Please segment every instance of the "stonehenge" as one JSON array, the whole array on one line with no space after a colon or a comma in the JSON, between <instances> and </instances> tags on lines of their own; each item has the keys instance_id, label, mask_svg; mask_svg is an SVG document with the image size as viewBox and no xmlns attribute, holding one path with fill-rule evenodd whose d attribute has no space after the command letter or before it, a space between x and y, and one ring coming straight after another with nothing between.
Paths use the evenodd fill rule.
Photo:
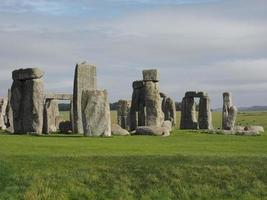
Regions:
<instances>
[{"instance_id":1,"label":"stonehenge","mask_svg":"<svg viewBox=\"0 0 267 200\"><path fill-rule=\"evenodd\" d=\"M222 119L222 129L225 130L233 130L235 126L235 123L237 115L238 110L237 109L235 106L233 106L232 94L228 92L224 92L226 93L223 93L223 102Z\"/></svg>"},{"instance_id":2,"label":"stonehenge","mask_svg":"<svg viewBox=\"0 0 267 200\"><path fill-rule=\"evenodd\" d=\"M212 122L212 117L210 103L210 98L209 98L207 93L203 92L189 91L190 92L186 92L185 96L182 101L181 119L180 124L180 128L183 129L213 129ZM197 120L196 104L194 100L194 98L200 98L198 119Z\"/></svg>"},{"instance_id":3,"label":"stonehenge","mask_svg":"<svg viewBox=\"0 0 267 200\"><path fill-rule=\"evenodd\" d=\"M154 69L146 70L142 71L143 79L134 81L132 85L133 90L131 101L125 100L119 100L117 110L117 124L111 124L111 115L108 94L106 90L97 90L96 66L84 62L75 66L75 72L73 90L73 94L61 93L45 93L43 80L44 72L37 68L30 68L14 70L12 73L13 82L11 87L8 91L8 97L0 98L0 129L13 133L24 134L28 133L33 134L48 134L54 132L82 134L85 136L98 136L127 135L131 134L144 135L169 136L171 131L176 124L176 105L174 100L164 93L160 92L159 81L160 79L158 70ZM232 95L228 92L223 93L222 127L222 131L214 129L212 123L211 101L209 96L206 92L188 91L182 99L181 108L181 112L180 129L196 129L207 130L215 133L233 135L259 135L264 132L264 128L260 126L235 126L237 114L237 109L233 104ZM66 121L60 116L58 100L70 101L70 119ZM199 108L197 111L195 98L199 98Z\"/></svg>"},{"instance_id":4,"label":"stonehenge","mask_svg":"<svg viewBox=\"0 0 267 200\"><path fill-rule=\"evenodd\" d=\"M43 103L44 95L44 86L42 78L44 74L40 69L36 68L29 68L25 69L21 69L13 71L12 75L13 81L11 89L11 98L10 103L12 108L13 118L13 127L15 133L26 133L41 134L43 126L43 113L44 101Z\"/></svg>"}]
</instances>

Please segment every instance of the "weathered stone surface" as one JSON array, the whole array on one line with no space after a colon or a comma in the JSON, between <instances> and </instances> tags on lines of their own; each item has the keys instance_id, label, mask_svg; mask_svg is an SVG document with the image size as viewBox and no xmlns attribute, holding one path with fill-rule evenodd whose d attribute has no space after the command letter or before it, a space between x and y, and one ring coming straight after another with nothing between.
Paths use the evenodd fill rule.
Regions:
<instances>
[{"instance_id":1,"label":"weathered stone surface","mask_svg":"<svg viewBox=\"0 0 267 200\"><path fill-rule=\"evenodd\" d=\"M58 130L57 117L59 117L60 113L59 112L58 100L54 100L46 99L45 105L44 108L44 118L43 129L43 133L44 133L48 134L52 132L56 132Z\"/></svg>"},{"instance_id":2,"label":"weathered stone surface","mask_svg":"<svg viewBox=\"0 0 267 200\"><path fill-rule=\"evenodd\" d=\"M199 125L199 129L213 129L212 120L212 116L210 102L210 98L208 97L202 97L201 99L200 97L199 108L199 116L198 121Z\"/></svg>"},{"instance_id":3,"label":"weathered stone surface","mask_svg":"<svg viewBox=\"0 0 267 200\"><path fill-rule=\"evenodd\" d=\"M251 131L254 132L252 131L260 133L264 133L264 131L265 131L263 126L247 126L243 128L245 129L243 130L247 131Z\"/></svg>"},{"instance_id":4,"label":"weathered stone surface","mask_svg":"<svg viewBox=\"0 0 267 200\"><path fill-rule=\"evenodd\" d=\"M185 97L189 97L192 98L193 96L193 98L197 96L197 92L195 91L188 91L185 93Z\"/></svg>"},{"instance_id":5,"label":"weathered stone surface","mask_svg":"<svg viewBox=\"0 0 267 200\"><path fill-rule=\"evenodd\" d=\"M11 133L14 133L13 117L13 111L11 105L11 89L8 89L8 102L6 110L5 124L7 128L6 130Z\"/></svg>"},{"instance_id":6,"label":"weathered stone surface","mask_svg":"<svg viewBox=\"0 0 267 200\"><path fill-rule=\"evenodd\" d=\"M11 90L11 105L13 113L13 117L14 133L31 133L42 134L43 123L44 93L44 87L42 79L28 79L22 81L15 79L13 82ZM23 69L19 71L23 74ZM23 78L26 75L22 75Z\"/></svg>"},{"instance_id":7,"label":"weathered stone surface","mask_svg":"<svg viewBox=\"0 0 267 200\"><path fill-rule=\"evenodd\" d=\"M64 121L63 117L59 115L60 116L56 116L55 122L57 130L59 130L59 126L61 122L65 122ZM70 119L70 121L71 121L71 120ZM71 127L72 127L72 126L71 125Z\"/></svg>"},{"instance_id":8,"label":"weathered stone surface","mask_svg":"<svg viewBox=\"0 0 267 200\"><path fill-rule=\"evenodd\" d=\"M198 122L196 116L196 106L193 97L184 97L182 101L181 118L180 125L180 129L198 129Z\"/></svg>"},{"instance_id":9,"label":"weathered stone surface","mask_svg":"<svg viewBox=\"0 0 267 200\"><path fill-rule=\"evenodd\" d=\"M237 115L238 110L237 109L235 106L233 106L231 93L226 92L224 93L223 94L223 104L222 119L222 128L225 130L233 130L233 128L234 128Z\"/></svg>"},{"instance_id":10,"label":"weathered stone surface","mask_svg":"<svg viewBox=\"0 0 267 200\"><path fill-rule=\"evenodd\" d=\"M160 93L160 95L162 99L162 110L164 114L164 120L168 120L172 122L173 127L177 126L176 125L176 109L175 102L169 97L163 93Z\"/></svg>"},{"instance_id":11,"label":"weathered stone surface","mask_svg":"<svg viewBox=\"0 0 267 200\"><path fill-rule=\"evenodd\" d=\"M199 91L189 91L185 93L185 97L189 97L198 98L208 97L208 96L207 92Z\"/></svg>"},{"instance_id":12,"label":"weathered stone surface","mask_svg":"<svg viewBox=\"0 0 267 200\"><path fill-rule=\"evenodd\" d=\"M145 84L144 90L145 92L145 101L146 121L146 125L149 126L155 126L160 127L162 123L164 120L164 115L161 108L161 101L159 87L159 83L150 81L146 81Z\"/></svg>"},{"instance_id":13,"label":"weathered stone surface","mask_svg":"<svg viewBox=\"0 0 267 200\"><path fill-rule=\"evenodd\" d=\"M44 71L43 73L40 69L36 68L28 68L26 69L21 69L15 70L12 72L12 76L13 80L17 80L21 81L35 79L41 79L44 75Z\"/></svg>"},{"instance_id":14,"label":"weathered stone surface","mask_svg":"<svg viewBox=\"0 0 267 200\"><path fill-rule=\"evenodd\" d=\"M83 121L84 135L87 136L111 136L111 125L110 110L108 96L107 91L89 90L88 91L84 91L82 94L82 113L83 113L82 117Z\"/></svg>"},{"instance_id":15,"label":"weathered stone surface","mask_svg":"<svg viewBox=\"0 0 267 200\"><path fill-rule=\"evenodd\" d=\"M123 100L119 100L118 104L117 113L117 122L123 129L130 130L130 113L131 101Z\"/></svg>"},{"instance_id":16,"label":"weathered stone surface","mask_svg":"<svg viewBox=\"0 0 267 200\"><path fill-rule=\"evenodd\" d=\"M144 126L145 124L146 117L145 110L145 105L144 94L145 96L144 87L144 82L142 81L135 81L133 84L133 91L131 104L130 113L130 129L131 131L135 130L137 126Z\"/></svg>"},{"instance_id":17,"label":"weathered stone surface","mask_svg":"<svg viewBox=\"0 0 267 200\"><path fill-rule=\"evenodd\" d=\"M168 120L167 120L163 122L162 127L165 128L170 132L172 131L172 122Z\"/></svg>"},{"instance_id":18,"label":"weathered stone surface","mask_svg":"<svg viewBox=\"0 0 267 200\"><path fill-rule=\"evenodd\" d=\"M72 122L70 121L63 121L59 123L59 129L61 133L66 133L64 134L68 133L71 133L72 131Z\"/></svg>"},{"instance_id":19,"label":"weathered stone surface","mask_svg":"<svg viewBox=\"0 0 267 200\"><path fill-rule=\"evenodd\" d=\"M144 87L144 82L141 80L137 80L139 81L134 81L132 86L134 90L135 89L139 89L143 87Z\"/></svg>"},{"instance_id":20,"label":"weathered stone surface","mask_svg":"<svg viewBox=\"0 0 267 200\"><path fill-rule=\"evenodd\" d=\"M143 70L143 80L146 81L151 81L158 82L159 80L159 71L155 69L150 69L148 70Z\"/></svg>"},{"instance_id":21,"label":"weathered stone surface","mask_svg":"<svg viewBox=\"0 0 267 200\"><path fill-rule=\"evenodd\" d=\"M140 135L146 135L163 136L169 136L170 134L169 130L167 130L167 129L163 127L149 126L144 126L140 127L137 127L135 133L133 134Z\"/></svg>"},{"instance_id":22,"label":"weathered stone surface","mask_svg":"<svg viewBox=\"0 0 267 200\"><path fill-rule=\"evenodd\" d=\"M155 126L160 127L164 119L164 115L162 111L161 104L162 104L160 96L158 79L159 81L159 74L157 70L144 70L143 75L144 81L135 81L133 84L133 89L132 102L130 112L130 129L131 131L135 130L138 126Z\"/></svg>"},{"instance_id":23,"label":"weathered stone surface","mask_svg":"<svg viewBox=\"0 0 267 200\"><path fill-rule=\"evenodd\" d=\"M112 124L111 129L111 131L112 135L119 136L126 136L131 134L125 129L124 129L117 124Z\"/></svg>"},{"instance_id":24,"label":"weathered stone surface","mask_svg":"<svg viewBox=\"0 0 267 200\"><path fill-rule=\"evenodd\" d=\"M0 98L0 129L5 130L6 128L5 122L6 114L6 110L8 102L8 99L6 98Z\"/></svg>"},{"instance_id":25,"label":"weathered stone surface","mask_svg":"<svg viewBox=\"0 0 267 200\"><path fill-rule=\"evenodd\" d=\"M97 86L96 73L96 67L92 65L86 63L82 63L76 65L74 81L73 100L73 128L74 133L84 133L83 130L82 113L81 106L82 92L86 90L95 90Z\"/></svg>"},{"instance_id":26,"label":"weathered stone surface","mask_svg":"<svg viewBox=\"0 0 267 200\"><path fill-rule=\"evenodd\" d=\"M65 100L72 100L73 96L72 94L67 94L53 93L46 93L44 98L46 99L50 99Z\"/></svg>"}]
</instances>

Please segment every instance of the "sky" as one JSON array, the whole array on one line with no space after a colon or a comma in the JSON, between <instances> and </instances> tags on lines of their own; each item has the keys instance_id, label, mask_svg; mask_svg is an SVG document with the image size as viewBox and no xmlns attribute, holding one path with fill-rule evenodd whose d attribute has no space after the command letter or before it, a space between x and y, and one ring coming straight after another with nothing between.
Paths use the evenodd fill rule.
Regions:
<instances>
[{"instance_id":1,"label":"sky","mask_svg":"<svg viewBox=\"0 0 267 200\"><path fill-rule=\"evenodd\" d=\"M97 66L98 89L108 89L110 101L114 102L120 99L131 99L133 80L142 80L142 69L158 69L160 73L160 85L161 91L166 93L177 101L181 101L186 91L195 90L208 92L211 98L213 108L222 107L222 92L227 91L232 92L235 106L267 105L267 0L261 0L99 0L1 0L0 7L0 96L5 96L12 83L11 75L12 71L19 68L38 67L44 71L45 90L49 92L72 93L75 64L86 61Z\"/></svg>"}]
</instances>

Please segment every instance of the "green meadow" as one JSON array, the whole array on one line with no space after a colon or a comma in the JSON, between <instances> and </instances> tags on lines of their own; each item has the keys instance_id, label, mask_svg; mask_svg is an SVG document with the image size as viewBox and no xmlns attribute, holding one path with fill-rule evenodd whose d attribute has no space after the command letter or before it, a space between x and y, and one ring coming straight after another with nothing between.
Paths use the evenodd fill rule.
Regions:
<instances>
[{"instance_id":1,"label":"green meadow","mask_svg":"<svg viewBox=\"0 0 267 200\"><path fill-rule=\"evenodd\" d=\"M46 136L12 135L1 132L0 137L0 199L24 199L28 200L43 199L74 199L108 199L123 200L140 199L144 200L153 199L175 199L195 199L247 199L267 199L267 132L258 137L214 135L204 134L193 131L183 131L176 128L169 137L136 136L101 138L88 138L78 135L66 135L54 134ZM243 112L238 115L237 124L244 125L263 125L267 131L267 112ZM213 113L214 127L219 128L221 123L221 113ZM116 113L112 111L112 121L116 123ZM68 118L68 113L62 113L63 117ZM178 120L181 114L177 113Z\"/></svg>"}]
</instances>

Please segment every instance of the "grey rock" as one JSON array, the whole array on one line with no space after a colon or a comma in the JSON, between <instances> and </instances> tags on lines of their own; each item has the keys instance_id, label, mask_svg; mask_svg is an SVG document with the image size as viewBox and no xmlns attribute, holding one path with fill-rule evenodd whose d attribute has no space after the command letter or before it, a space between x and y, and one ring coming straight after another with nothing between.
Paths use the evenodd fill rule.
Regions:
<instances>
[{"instance_id":1,"label":"grey rock","mask_svg":"<svg viewBox=\"0 0 267 200\"><path fill-rule=\"evenodd\" d=\"M247 126L243 129L246 131L249 131L261 133L264 133L265 131L263 126Z\"/></svg>"},{"instance_id":2,"label":"grey rock","mask_svg":"<svg viewBox=\"0 0 267 200\"><path fill-rule=\"evenodd\" d=\"M43 129L43 133L44 133L48 134L52 132L56 132L58 130L58 126L57 117L59 117L60 113L59 112L58 100L54 100L46 99L45 105L44 108L44 118Z\"/></svg>"},{"instance_id":3,"label":"grey rock","mask_svg":"<svg viewBox=\"0 0 267 200\"><path fill-rule=\"evenodd\" d=\"M197 92L195 91L188 91L185 93L185 97L193 98L197 96Z\"/></svg>"},{"instance_id":4,"label":"grey rock","mask_svg":"<svg viewBox=\"0 0 267 200\"><path fill-rule=\"evenodd\" d=\"M35 79L40 79L44 76L44 72L37 68L28 68L26 69L21 69L15 70L12 72L12 76L13 80L17 80L21 81Z\"/></svg>"},{"instance_id":5,"label":"grey rock","mask_svg":"<svg viewBox=\"0 0 267 200\"><path fill-rule=\"evenodd\" d=\"M162 123L164 120L164 115L162 111L161 104L160 91L158 82L147 81L146 83L145 81L145 90L144 88L145 94L145 103L146 121L146 125L149 126L155 126L160 127Z\"/></svg>"},{"instance_id":6,"label":"grey rock","mask_svg":"<svg viewBox=\"0 0 267 200\"><path fill-rule=\"evenodd\" d=\"M165 128L170 132L172 131L172 126L173 128L172 123L172 122L168 120L167 120L162 123L162 127Z\"/></svg>"},{"instance_id":7,"label":"grey rock","mask_svg":"<svg viewBox=\"0 0 267 200\"><path fill-rule=\"evenodd\" d=\"M119 100L118 104L117 113L117 122L123 129L130 130L130 113L131 101L123 100Z\"/></svg>"},{"instance_id":8,"label":"grey rock","mask_svg":"<svg viewBox=\"0 0 267 200\"><path fill-rule=\"evenodd\" d=\"M213 129L212 120L212 116L210 102L210 98L208 97L202 97L201 99L200 97L199 108L199 116L198 121L199 125L199 129Z\"/></svg>"},{"instance_id":9,"label":"grey rock","mask_svg":"<svg viewBox=\"0 0 267 200\"><path fill-rule=\"evenodd\" d=\"M5 122L6 114L6 110L8 102L8 99L6 98L0 98L0 129L5 130L6 128Z\"/></svg>"},{"instance_id":10,"label":"grey rock","mask_svg":"<svg viewBox=\"0 0 267 200\"><path fill-rule=\"evenodd\" d=\"M160 95L162 99L162 110L164 114L164 120L168 120L172 122L173 127L177 126L176 125L176 108L175 101L174 101L169 97L163 93L160 93Z\"/></svg>"},{"instance_id":11,"label":"grey rock","mask_svg":"<svg viewBox=\"0 0 267 200\"><path fill-rule=\"evenodd\" d=\"M141 80L137 80L139 81L134 81L132 85L133 89L139 89L143 87L144 87L144 82Z\"/></svg>"},{"instance_id":12,"label":"grey rock","mask_svg":"<svg viewBox=\"0 0 267 200\"><path fill-rule=\"evenodd\" d=\"M126 136L131 134L127 131L128 130L122 128L122 127L117 124L112 124L111 129L111 131L112 135L119 136Z\"/></svg>"},{"instance_id":13,"label":"grey rock","mask_svg":"<svg viewBox=\"0 0 267 200\"><path fill-rule=\"evenodd\" d=\"M85 136L111 136L111 126L110 109L109 104L108 95L106 91L90 90L82 92L82 114L84 133Z\"/></svg>"},{"instance_id":14,"label":"grey rock","mask_svg":"<svg viewBox=\"0 0 267 200\"><path fill-rule=\"evenodd\" d=\"M14 133L13 117L13 111L11 105L11 89L8 89L8 101L6 109L5 122L5 124L7 128L6 130L11 133Z\"/></svg>"},{"instance_id":15,"label":"grey rock","mask_svg":"<svg viewBox=\"0 0 267 200\"><path fill-rule=\"evenodd\" d=\"M145 113L145 99L144 101L145 95L144 82L142 81L134 81L133 84L133 91L131 104L130 111L130 129L131 131L135 130L137 126L141 126L145 125L146 114Z\"/></svg>"},{"instance_id":16,"label":"grey rock","mask_svg":"<svg viewBox=\"0 0 267 200\"><path fill-rule=\"evenodd\" d=\"M180 129L198 129L198 123L196 115L196 105L193 97L184 97L182 101L181 117L180 124Z\"/></svg>"},{"instance_id":17,"label":"grey rock","mask_svg":"<svg viewBox=\"0 0 267 200\"><path fill-rule=\"evenodd\" d=\"M82 63L76 65L74 81L73 98L73 128L74 133L84 133L83 130L82 114L81 103L82 95L83 91L88 90L95 90L97 86L96 71L96 67L92 65L84 63Z\"/></svg>"},{"instance_id":18,"label":"grey rock","mask_svg":"<svg viewBox=\"0 0 267 200\"><path fill-rule=\"evenodd\" d=\"M56 116L55 122L57 130L59 130L59 126L61 122L65 122L64 121L63 117L59 115L60 116ZM71 120L70 121L71 123ZM71 127L72 127L72 126L71 125Z\"/></svg>"},{"instance_id":19,"label":"grey rock","mask_svg":"<svg viewBox=\"0 0 267 200\"><path fill-rule=\"evenodd\" d=\"M63 133L67 134L72 132L72 122L70 121L61 121L59 124L59 129L61 133Z\"/></svg>"},{"instance_id":20,"label":"grey rock","mask_svg":"<svg viewBox=\"0 0 267 200\"><path fill-rule=\"evenodd\" d=\"M10 104L12 108L13 114L13 124L15 133L30 133L41 134L43 126L43 119L44 97L44 87L42 79L27 79L22 81L15 79L13 82L11 90L11 97ZM23 70L18 70L23 74ZM25 75L21 75L21 77L25 77ZM26 74L28 73L28 68Z\"/></svg>"},{"instance_id":21,"label":"grey rock","mask_svg":"<svg viewBox=\"0 0 267 200\"><path fill-rule=\"evenodd\" d=\"M223 94L223 100L222 123L222 128L225 130L233 130L234 128L237 115L238 110L237 109L234 105L233 107L232 98L232 97L231 93L226 92L224 93Z\"/></svg>"},{"instance_id":22,"label":"grey rock","mask_svg":"<svg viewBox=\"0 0 267 200\"><path fill-rule=\"evenodd\" d=\"M170 134L169 130L167 130L167 129L163 127L149 126L144 126L140 127L137 127L137 128L135 132L136 135L146 135L163 136L169 136Z\"/></svg>"},{"instance_id":23,"label":"grey rock","mask_svg":"<svg viewBox=\"0 0 267 200\"><path fill-rule=\"evenodd\" d=\"M151 81L158 82L159 80L159 71L155 69L150 69L148 70L143 70L143 80L146 81Z\"/></svg>"},{"instance_id":24,"label":"grey rock","mask_svg":"<svg viewBox=\"0 0 267 200\"><path fill-rule=\"evenodd\" d=\"M72 94L57 93L48 93L46 94L45 95L45 99L50 99L65 100L72 100L73 96Z\"/></svg>"}]
</instances>

